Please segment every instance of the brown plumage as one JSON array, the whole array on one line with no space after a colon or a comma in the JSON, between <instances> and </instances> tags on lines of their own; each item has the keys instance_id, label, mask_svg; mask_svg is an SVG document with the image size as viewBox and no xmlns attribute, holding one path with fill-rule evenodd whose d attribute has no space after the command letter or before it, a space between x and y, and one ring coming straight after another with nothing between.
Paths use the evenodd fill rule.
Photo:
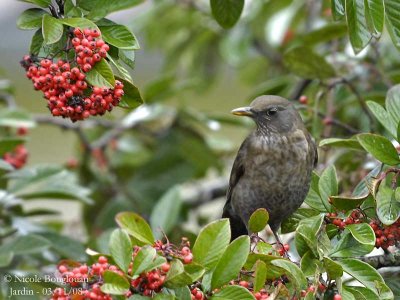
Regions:
<instances>
[{"instance_id":1,"label":"brown plumage","mask_svg":"<svg viewBox=\"0 0 400 300\"><path fill-rule=\"evenodd\" d=\"M226 202L223 213L223 217L229 218L231 223L232 239L240 235L248 234L247 225L250 216L257 208L265 208L269 213L270 217L268 222L278 242L280 242L277 232L283 220L289 217L303 202L308 192L310 184L312 171L317 161L316 145L305 127L299 114L288 100L277 96L260 96L253 101L250 106L236 109L231 112L236 115L249 116L255 121L257 128L245 139L240 148L232 168Z\"/></svg>"}]
</instances>

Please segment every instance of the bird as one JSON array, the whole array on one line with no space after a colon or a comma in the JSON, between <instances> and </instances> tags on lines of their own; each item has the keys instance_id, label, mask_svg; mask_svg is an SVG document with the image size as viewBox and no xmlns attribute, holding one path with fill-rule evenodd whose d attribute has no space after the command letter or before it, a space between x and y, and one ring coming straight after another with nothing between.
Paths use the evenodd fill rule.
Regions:
<instances>
[{"instance_id":1,"label":"bird","mask_svg":"<svg viewBox=\"0 0 400 300\"><path fill-rule=\"evenodd\" d=\"M270 215L268 223L278 244L283 245L279 237L278 232L282 222L297 210L301 205L306 197L310 187L312 172L318 161L317 148L313 138L307 130L298 112L290 101L279 96L271 95L263 95L256 98L246 107L241 107L231 111L234 115L251 117L257 126L247 137L240 146L232 167L226 199L222 217L230 219L231 235L231 241L242 235L250 235L248 228L248 221L253 212L260 208L266 209Z\"/></svg>"}]
</instances>

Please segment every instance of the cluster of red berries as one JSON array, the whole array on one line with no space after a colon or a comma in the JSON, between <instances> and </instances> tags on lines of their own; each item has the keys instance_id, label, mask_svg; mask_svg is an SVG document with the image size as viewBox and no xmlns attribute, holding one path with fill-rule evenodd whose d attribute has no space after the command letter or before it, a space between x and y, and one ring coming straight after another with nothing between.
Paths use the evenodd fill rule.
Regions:
<instances>
[{"instance_id":1,"label":"cluster of red berries","mask_svg":"<svg viewBox=\"0 0 400 300\"><path fill-rule=\"evenodd\" d=\"M278 250L278 252L280 256L284 256L290 249L290 248L289 244L283 244L282 246L281 244Z\"/></svg>"},{"instance_id":2,"label":"cluster of red berries","mask_svg":"<svg viewBox=\"0 0 400 300\"><path fill-rule=\"evenodd\" d=\"M185 264L190 264L193 260L193 255L190 248L190 244L188 240L186 238L182 238L182 242L179 249L178 249L173 245L169 243L164 243L160 240L156 241L153 247L165 257L170 261L174 258L178 258L179 259Z\"/></svg>"},{"instance_id":3,"label":"cluster of red berries","mask_svg":"<svg viewBox=\"0 0 400 300\"><path fill-rule=\"evenodd\" d=\"M121 275L124 274L116 266L108 263L108 259L104 256L100 256L97 261L89 267L86 265L78 265L74 267L70 267L64 264L59 265L58 270L63 279L64 283L68 284L72 289L70 293L66 294L66 289L60 288L55 289L53 293L52 300L63 300L79 298L80 299L103 300L112 300L111 296L102 292L100 288L102 286L98 283L98 279L102 277L103 273L107 270L115 272Z\"/></svg>"},{"instance_id":4,"label":"cluster of red berries","mask_svg":"<svg viewBox=\"0 0 400 300\"><path fill-rule=\"evenodd\" d=\"M157 293L161 290L165 281L166 274L170 268L169 263L164 263L160 269L155 269L151 271L142 273L139 277L131 281L131 285L141 294L145 296L152 296Z\"/></svg>"},{"instance_id":5,"label":"cluster of red berries","mask_svg":"<svg viewBox=\"0 0 400 300\"><path fill-rule=\"evenodd\" d=\"M111 111L114 106L118 105L121 99L124 94L122 82L116 80L114 88L92 86L86 82L86 72L90 71L95 64L107 55L109 47L104 41L95 37L101 33L99 31L87 29L83 31L77 28L73 31L76 36L72 41L77 54L76 59L76 66L72 63L61 60L54 61L46 58L42 59L37 57L26 55L20 63L25 68L27 77L32 81L35 89L42 91L48 103L48 107L53 116L61 116L64 118L70 118L72 121L83 120L92 115L102 115L107 111Z\"/></svg>"},{"instance_id":6,"label":"cluster of red berries","mask_svg":"<svg viewBox=\"0 0 400 300\"><path fill-rule=\"evenodd\" d=\"M340 229L344 229L346 225L363 223L363 220L364 216L360 210L356 210L352 211L349 217L343 219L338 217L338 215L336 212L328 213L327 212L326 217L330 219L332 224L336 226Z\"/></svg>"},{"instance_id":7,"label":"cluster of red berries","mask_svg":"<svg viewBox=\"0 0 400 300\"><path fill-rule=\"evenodd\" d=\"M28 152L24 145L20 143L13 151L7 152L5 153L2 158L7 162L13 166L14 168L19 169L23 167L26 164L28 156Z\"/></svg>"},{"instance_id":8,"label":"cluster of red berries","mask_svg":"<svg viewBox=\"0 0 400 300\"><path fill-rule=\"evenodd\" d=\"M245 280L242 280L238 281L232 280L230 283L230 285L238 285L243 287L249 290L257 300L261 300L268 299L269 295L269 294L265 289L261 289L260 291L255 292L253 289L252 283Z\"/></svg>"},{"instance_id":9,"label":"cluster of red berries","mask_svg":"<svg viewBox=\"0 0 400 300\"><path fill-rule=\"evenodd\" d=\"M85 73L89 72L95 64L101 60L101 59L106 57L109 50L109 46L100 38L99 38L101 34L99 30L95 29L86 29L82 30L79 28L75 28L73 32L74 36L71 42L75 50L76 56L76 61L78 65Z\"/></svg>"},{"instance_id":10,"label":"cluster of red berries","mask_svg":"<svg viewBox=\"0 0 400 300\"><path fill-rule=\"evenodd\" d=\"M368 224L371 226L375 233L376 238L375 245L378 249L380 247L385 250L389 247L397 244L395 243L400 241L400 220L399 218L396 222L391 225L387 226L383 226L379 221L375 220L372 221Z\"/></svg>"},{"instance_id":11,"label":"cluster of red berries","mask_svg":"<svg viewBox=\"0 0 400 300\"><path fill-rule=\"evenodd\" d=\"M368 223L374 231L376 238L375 245L378 249L380 247L385 250L391 246L395 246L396 242L400 242L400 218L395 223L389 226L385 226L378 220L373 220ZM337 226L340 230L344 229L346 225L353 224L357 224L361 223L366 222L366 217L360 209L356 209L351 212L349 217L343 219L338 217L338 213L334 212L326 214L326 216L330 221L333 225Z\"/></svg>"},{"instance_id":12,"label":"cluster of red berries","mask_svg":"<svg viewBox=\"0 0 400 300\"><path fill-rule=\"evenodd\" d=\"M205 299L205 295L204 294L200 289L196 287L192 287L191 290L191 299L194 300L203 300Z\"/></svg>"}]
</instances>

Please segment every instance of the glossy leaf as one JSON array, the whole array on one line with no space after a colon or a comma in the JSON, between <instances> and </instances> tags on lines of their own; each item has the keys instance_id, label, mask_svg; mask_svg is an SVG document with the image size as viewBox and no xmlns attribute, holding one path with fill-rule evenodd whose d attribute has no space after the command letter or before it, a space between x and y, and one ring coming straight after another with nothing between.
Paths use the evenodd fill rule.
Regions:
<instances>
[{"instance_id":1,"label":"glossy leaf","mask_svg":"<svg viewBox=\"0 0 400 300\"><path fill-rule=\"evenodd\" d=\"M119 58L127 65L133 69L135 64L135 51L131 50L127 50L121 49L119 51Z\"/></svg>"},{"instance_id":2,"label":"glossy leaf","mask_svg":"<svg viewBox=\"0 0 400 300\"><path fill-rule=\"evenodd\" d=\"M349 231L345 231L345 232L340 238L335 245L331 250L328 257L356 257L368 254L374 249L374 245L368 244L360 244L352 235Z\"/></svg>"},{"instance_id":3,"label":"glossy leaf","mask_svg":"<svg viewBox=\"0 0 400 300\"><path fill-rule=\"evenodd\" d=\"M142 272L147 271L154 268L156 263L156 265L160 265L165 262L165 259L158 259L158 257L155 249L150 246L143 246L138 252L133 261L132 272L133 275L140 275Z\"/></svg>"},{"instance_id":4,"label":"glossy leaf","mask_svg":"<svg viewBox=\"0 0 400 300\"><path fill-rule=\"evenodd\" d=\"M352 293L356 300L379 300L379 296L374 293L374 292L367 288L359 286L355 286L349 287L351 286L345 286L344 289L349 292Z\"/></svg>"},{"instance_id":5,"label":"glossy leaf","mask_svg":"<svg viewBox=\"0 0 400 300\"><path fill-rule=\"evenodd\" d=\"M346 226L346 229L350 231L350 232L354 238L356 240L361 244L373 246L375 245L375 235L374 231L369 224L365 223L361 223L359 224L351 224Z\"/></svg>"},{"instance_id":6,"label":"glossy leaf","mask_svg":"<svg viewBox=\"0 0 400 300\"><path fill-rule=\"evenodd\" d=\"M139 44L136 38L130 30L125 26L116 24L111 26L99 26L100 31L101 29L103 39L108 43L120 49L131 50L141 49L140 48Z\"/></svg>"},{"instance_id":7,"label":"glossy leaf","mask_svg":"<svg viewBox=\"0 0 400 300\"><path fill-rule=\"evenodd\" d=\"M376 199L377 213L379 219L382 223L386 225L390 225L396 222L396 221L400 216L400 202L396 197L396 191L383 184L381 184L375 198Z\"/></svg>"},{"instance_id":8,"label":"glossy leaf","mask_svg":"<svg viewBox=\"0 0 400 300\"><path fill-rule=\"evenodd\" d=\"M261 231L267 226L269 218L269 215L267 210L263 208L259 208L250 216L249 223L248 225L251 232L256 233Z\"/></svg>"},{"instance_id":9,"label":"glossy leaf","mask_svg":"<svg viewBox=\"0 0 400 300\"><path fill-rule=\"evenodd\" d=\"M372 111L374 115L378 120L393 137L396 137L396 126L389 114L382 106L377 103L373 101L367 101L368 108Z\"/></svg>"},{"instance_id":10,"label":"glossy leaf","mask_svg":"<svg viewBox=\"0 0 400 300\"><path fill-rule=\"evenodd\" d=\"M399 49L400 49L400 3L396 0L384 0L385 12L385 24L394 45Z\"/></svg>"},{"instance_id":11,"label":"glossy leaf","mask_svg":"<svg viewBox=\"0 0 400 300\"><path fill-rule=\"evenodd\" d=\"M344 197L346 196L332 196L329 198L333 206L334 206L339 210L350 211L348 210L354 209L358 207L368 198L369 194L369 193L364 195L358 196Z\"/></svg>"},{"instance_id":12,"label":"glossy leaf","mask_svg":"<svg viewBox=\"0 0 400 300\"><path fill-rule=\"evenodd\" d=\"M227 29L233 27L239 19L243 9L244 5L244 0L210 0L210 2L212 13L217 22L224 28Z\"/></svg>"},{"instance_id":13,"label":"glossy leaf","mask_svg":"<svg viewBox=\"0 0 400 300\"><path fill-rule=\"evenodd\" d=\"M42 32L45 44L52 44L60 40L63 34L64 27L60 20L53 17L47 14L44 14L42 20Z\"/></svg>"},{"instance_id":14,"label":"glossy leaf","mask_svg":"<svg viewBox=\"0 0 400 300\"><path fill-rule=\"evenodd\" d=\"M386 138L382 136L368 133L367 133L357 135L357 139L365 150L372 154L375 158L383 163L390 165L395 165L400 163L399 156L395 148L391 142Z\"/></svg>"},{"instance_id":15,"label":"glossy leaf","mask_svg":"<svg viewBox=\"0 0 400 300\"><path fill-rule=\"evenodd\" d=\"M336 170L334 166L333 165L326 168L321 175L318 183L319 193L321 197L322 202L328 211L329 210L330 210L331 205L329 203L329 198L330 196L334 196L338 194L338 186Z\"/></svg>"},{"instance_id":16,"label":"glossy leaf","mask_svg":"<svg viewBox=\"0 0 400 300\"><path fill-rule=\"evenodd\" d=\"M132 255L133 251L132 244L129 236L124 230L120 229L115 229L112 233L110 238L109 247L110 252L113 259L119 268L125 272L128 272L129 265L132 259Z\"/></svg>"},{"instance_id":17,"label":"glossy leaf","mask_svg":"<svg viewBox=\"0 0 400 300\"><path fill-rule=\"evenodd\" d=\"M385 102L386 109L390 116L393 123L394 123L395 131L399 128L398 127L400 123L400 85L396 85L389 89L388 93L387 91L387 96Z\"/></svg>"},{"instance_id":18,"label":"glossy leaf","mask_svg":"<svg viewBox=\"0 0 400 300\"><path fill-rule=\"evenodd\" d=\"M19 29L28 30L34 29L41 28L42 24L42 18L44 14L47 14L47 12L41 9L37 8L26 9L18 18L17 21L17 26Z\"/></svg>"},{"instance_id":19,"label":"glossy leaf","mask_svg":"<svg viewBox=\"0 0 400 300\"><path fill-rule=\"evenodd\" d=\"M4 126L16 128L22 127L31 128L35 126L36 124L31 115L25 112L17 110L4 110L0 112L0 126Z\"/></svg>"},{"instance_id":20,"label":"glossy leaf","mask_svg":"<svg viewBox=\"0 0 400 300\"><path fill-rule=\"evenodd\" d=\"M309 208L304 208L300 207L302 208L297 209L288 219L284 220L281 226L281 232L282 234L289 233L295 231L300 221L303 219L315 216L319 214L319 211Z\"/></svg>"},{"instance_id":21,"label":"glossy leaf","mask_svg":"<svg viewBox=\"0 0 400 300\"><path fill-rule=\"evenodd\" d=\"M254 291L257 292L263 288L264 288L266 279L267 279L267 274L268 270L266 265L262 260L261 262L260 260L256 262L255 267L253 285Z\"/></svg>"},{"instance_id":22,"label":"glossy leaf","mask_svg":"<svg viewBox=\"0 0 400 300\"><path fill-rule=\"evenodd\" d=\"M383 0L368 0L364 2L365 6L365 12L367 24L370 31L375 37L379 38L383 30L384 20L384 14L385 16Z\"/></svg>"},{"instance_id":23,"label":"glossy leaf","mask_svg":"<svg viewBox=\"0 0 400 300\"><path fill-rule=\"evenodd\" d=\"M307 281L304 275L298 266L290 261L289 261L285 259L276 259L271 262L272 265L279 267L285 270L287 275L291 280L291 281L295 286L297 289L303 289L308 286L307 285Z\"/></svg>"},{"instance_id":24,"label":"glossy leaf","mask_svg":"<svg viewBox=\"0 0 400 300\"><path fill-rule=\"evenodd\" d=\"M365 5L364 0L346 0L346 18L348 26L349 35L351 44L354 51L357 54L366 47L370 40L372 36L368 29L367 22L365 14Z\"/></svg>"},{"instance_id":25,"label":"glossy leaf","mask_svg":"<svg viewBox=\"0 0 400 300\"><path fill-rule=\"evenodd\" d=\"M120 107L126 108L130 108L132 109L137 107L143 104L143 100L140 94L140 92L138 88L132 83L126 80L119 77L116 77L116 79L122 82L124 86L124 94L119 104Z\"/></svg>"},{"instance_id":26,"label":"glossy leaf","mask_svg":"<svg viewBox=\"0 0 400 300\"><path fill-rule=\"evenodd\" d=\"M99 30L98 26L93 22L85 18L62 18L64 19L60 19L60 22L71 27L78 27L82 29L88 28L92 29L96 29Z\"/></svg>"},{"instance_id":27,"label":"glossy leaf","mask_svg":"<svg viewBox=\"0 0 400 300\"><path fill-rule=\"evenodd\" d=\"M176 259L171 262L171 266L169 271L167 274L166 278L165 285L170 288L182 287L188 285L193 282L191 277L187 272L186 274L184 266L183 264L180 260Z\"/></svg>"},{"instance_id":28,"label":"glossy leaf","mask_svg":"<svg viewBox=\"0 0 400 300\"><path fill-rule=\"evenodd\" d=\"M338 262L342 267L344 271L353 277L362 284L369 289L379 295L381 300L393 299L393 294L384 282L382 277L373 267L366 263L356 259L347 258L349 259L343 259ZM381 285L381 289L378 293L377 286L377 282Z\"/></svg>"},{"instance_id":29,"label":"glossy leaf","mask_svg":"<svg viewBox=\"0 0 400 300\"><path fill-rule=\"evenodd\" d=\"M103 293L115 295L124 295L127 291L128 293L129 289L130 285L128 280L124 277L115 272L106 270L102 275L104 282L101 286L101 290Z\"/></svg>"},{"instance_id":30,"label":"glossy leaf","mask_svg":"<svg viewBox=\"0 0 400 300\"><path fill-rule=\"evenodd\" d=\"M124 229L132 236L139 241L145 244L152 244L155 239L152 232L150 227L147 223L142 217L135 213L127 212L122 212L116 215L116 220L117 224L123 229Z\"/></svg>"},{"instance_id":31,"label":"glossy leaf","mask_svg":"<svg viewBox=\"0 0 400 300\"><path fill-rule=\"evenodd\" d=\"M317 245L318 239L317 235L322 225L324 216L322 215L323 214L301 220L296 230L295 240L297 249L301 257L309 250L313 251L314 256L318 257L317 249ZM303 246L298 247L299 243Z\"/></svg>"},{"instance_id":32,"label":"glossy leaf","mask_svg":"<svg viewBox=\"0 0 400 300\"><path fill-rule=\"evenodd\" d=\"M51 243L45 238L35 234L29 234L25 235L17 237L11 241L0 246L0 255L9 252L13 252L14 255L22 255L35 254L40 253L47 249L51 246Z\"/></svg>"},{"instance_id":33,"label":"glossy leaf","mask_svg":"<svg viewBox=\"0 0 400 300\"><path fill-rule=\"evenodd\" d=\"M284 54L284 62L287 68L296 75L304 78L311 79L317 78L321 79L325 79L330 78L335 76L335 72L332 66L326 62L325 58L314 52L312 49L305 46L298 46L291 49Z\"/></svg>"},{"instance_id":34,"label":"glossy leaf","mask_svg":"<svg viewBox=\"0 0 400 300\"><path fill-rule=\"evenodd\" d=\"M340 264L339 264L328 257L324 257L323 259L323 263L327 273L330 279L335 279L343 276L343 269Z\"/></svg>"},{"instance_id":35,"label":"glossy leaf","mask_svg":"<svg viewBox=\"0 0 400 300\"><path fill-rule=\"evenodd\" d=\"M194 261L202 265L209 270L214 268L225 251L228 246L230 241L230 237L231 233L228 219L220 219L222 220L215 221L209 224L201 230L196 240L192 250L194 258Z\"/></svg>"},{"instance_id":36,"label":"glossy leaf","mask_svg":"<svg viewBox=\"0 0 400 300\"><path fill-rule=\"evenodd\" d=\"M102 60L95 64L91 70L87 73L86 74L86 80L92 85L102 87L114 88L115 82L115 80L113 72L110 66L106 60L102 58Z\"/></svg>"},{"instance_id":37,"label":"glossy leaf","mask_svg":"<svg viewBox=\"0 0 400 300\"><path fill-rule=\"evenodd\" d=\"M345 0L331 0L331 5L332 15L335 21L341 20L345 15Z\"/></svg>"},{"instance_id":38,"label":"glossy leaf","mask_svg":"<svg viewBox=\"0 0 400 300\"><path fill-rule=\"evenodd\" d=\"M253 300L255 299L253 295L249 292L249 290L243 287L235 285L228 285L217 292L209 299L214 300Z\"/></svg>"},{"instance_id":39,"label":"glossy leaf","mask_svg":"<svg viewBox=\"0 0 400 300\"><path fill-rule=\"evenodd\" d=\"M357 150L361 150L363 149L359 143L357 139L353 138L349 139L333 138L328 138L320 141L319 146L320 147L326 146L339 147L348 148Z\"/></svg>"},{"instance_id":40,"label":"glossy leaf","mask_svg":"<svg viewBox=\"0 0 400 300\"><path fill-rule=\"evenodd\" d=\"M227 248L218 262L216 266L212 276L211 285L212 289L219 288L233 279L236 278L241 269L245 263L247 259L250 249L250 240L249 236L241 236L233 241Z\"/></svg>"},{"instance_id":41,"label":"glossy leaf","mask_svg":"<svg viewBox=\"0 0 400 300\"><path fill-rule=\"evenodd\" d=\"M32 38L29 51L30 51L30 53L34 55L38 55L43 45L44 41L41 28L40 29L36 31Z\"/></svg>"}]
</instances>

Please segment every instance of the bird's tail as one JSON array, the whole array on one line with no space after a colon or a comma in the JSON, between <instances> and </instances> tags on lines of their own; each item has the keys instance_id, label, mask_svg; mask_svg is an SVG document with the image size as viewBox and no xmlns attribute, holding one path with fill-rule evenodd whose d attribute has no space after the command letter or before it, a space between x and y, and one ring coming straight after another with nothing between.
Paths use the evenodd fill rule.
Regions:
<instances>
[{"instance_id":1,"label":"bird's tail","mask_svg":"<svg viewBox=\"0 0 400 300\"><path fill-rule=\"evenodd\" d=\"M247 235L248 231L244 223L240 217L234 213L231 207L230 202L227 202L224 207L223 211L222 218L229 218L231 231L231 241L242 235Z\"/></svg>"}]
</instances>

